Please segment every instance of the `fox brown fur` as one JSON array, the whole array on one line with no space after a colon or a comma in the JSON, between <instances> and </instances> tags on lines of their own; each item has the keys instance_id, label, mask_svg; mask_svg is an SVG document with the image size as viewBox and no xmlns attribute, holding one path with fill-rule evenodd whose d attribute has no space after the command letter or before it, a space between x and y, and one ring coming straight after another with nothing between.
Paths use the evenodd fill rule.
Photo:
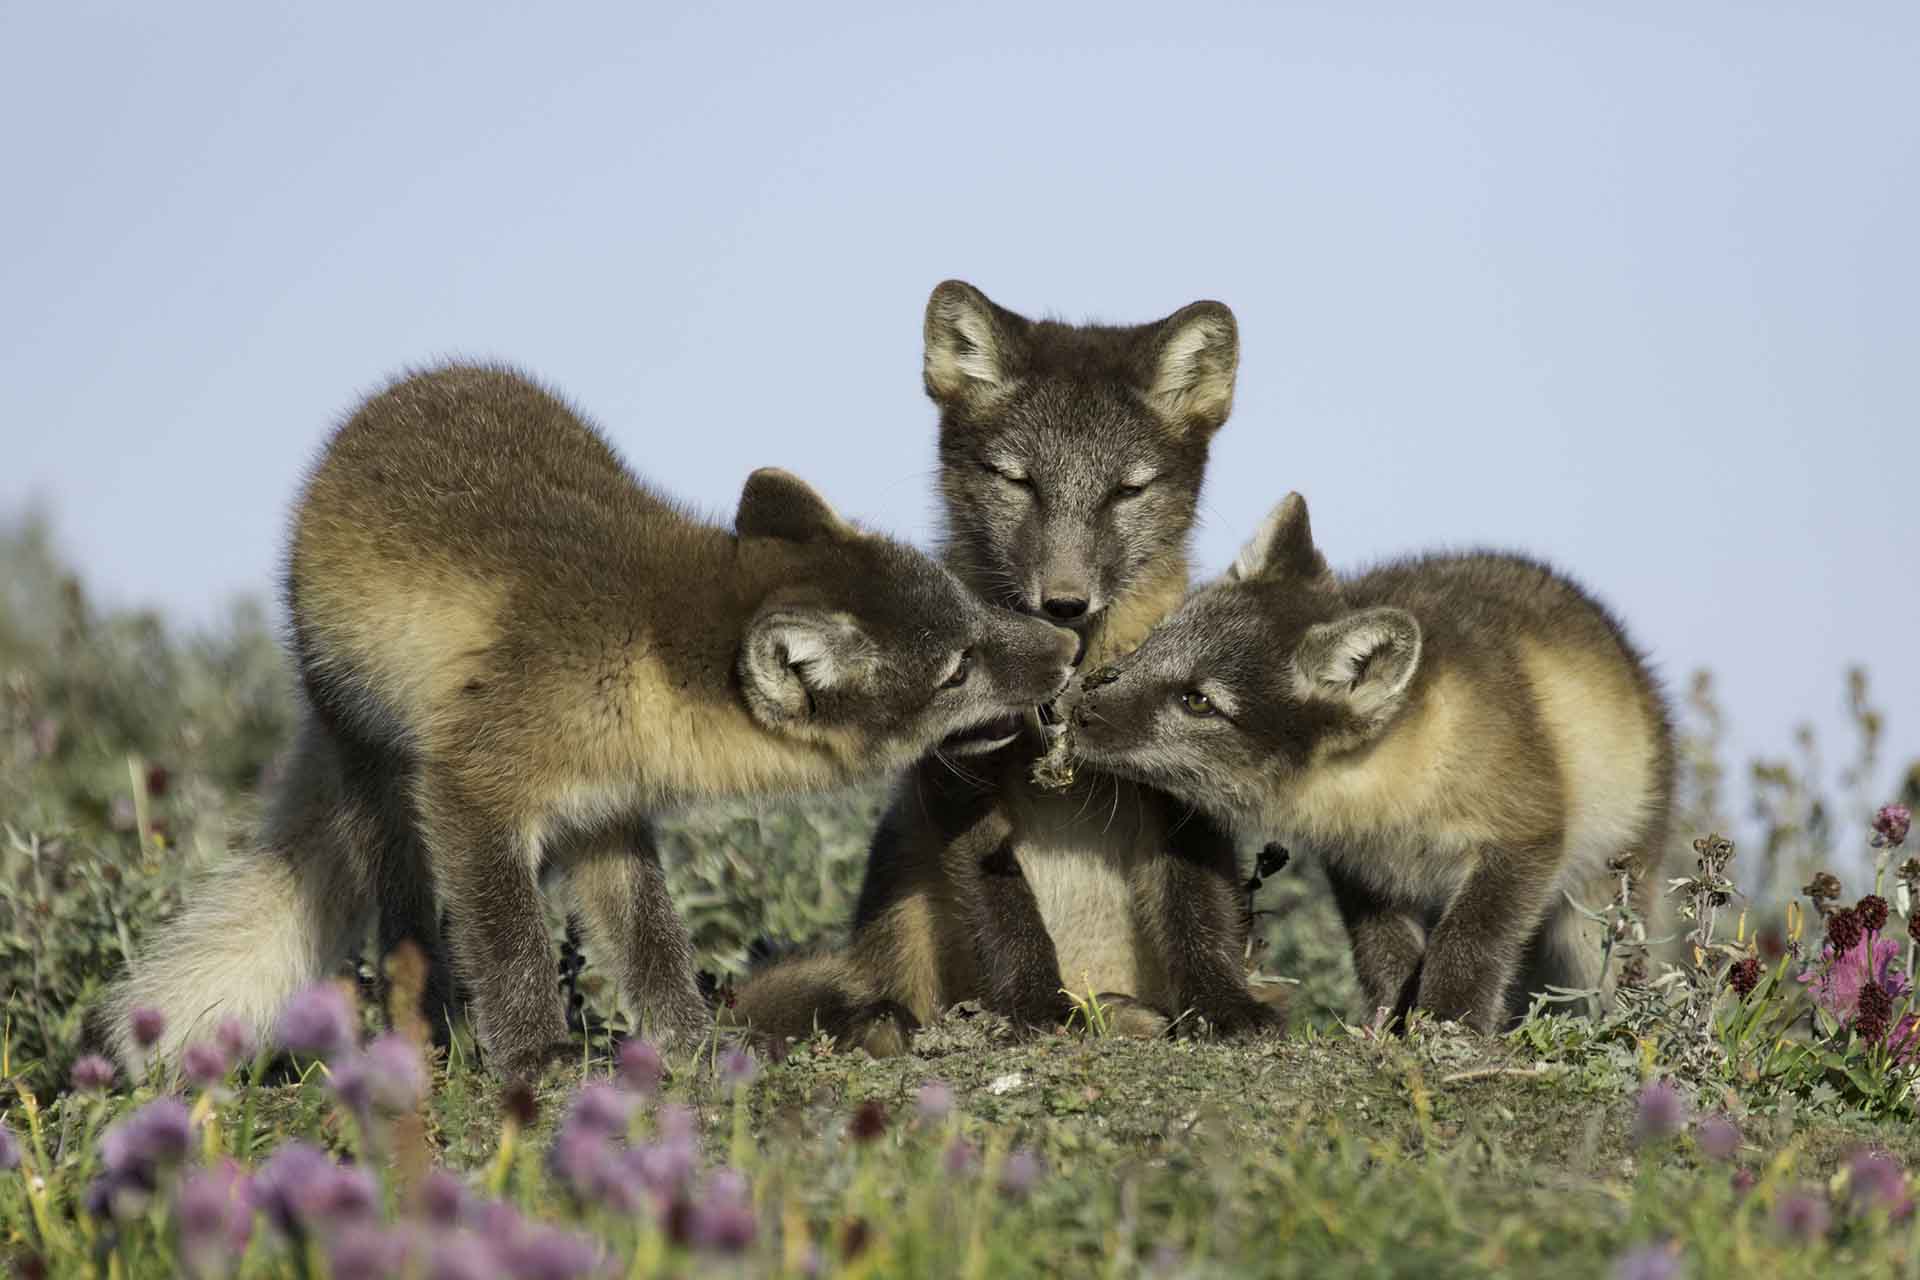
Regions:
<instances>
[{"instance_id":1,"label":"fox brown fur","mask_svg":"<svg viewBox=\"0 0 1920 1280\"><path fill-rule=\"evenodd\" d=\"M1042 621L990 610L928 556L845 522L802 480L768 469L747 480L732 530L699 518L643 486L593 427L557 396L508 367L452 364L403 377L364 402L334 434L308 477L294 520L285 584L292 646L307 703L298 747L258 849L213 874L203 895L148 943L107 999L109 1033L124 1063L140 1067L128 1015L143 1004L169 1015L158 1055L171 1061L204 1016L239 1015L264 1033L287 996L345 953L375 914L383 950L409 938L438 954L438 904L447 908L454 973L472 994L475 1031L490 1065L506 1075L529 1073L563 1046L565 1027L539 892L543 872L563 876L593 953L611 962L631 1010L662 1040L683 1043L704 1033L712 1017L695 981L687 932L666 892L648 816L692 801L830 788L902 766L942 737L1006 720L1059 692L1070 673L1076 638Z\"/></svg>"},{"instance_id":2,"label":"fox brown fur","mask_svg":"<svg viewBox=\"0 0 1920 1280\"><path fill-rule=\"evenodd\" d=\"M1088 675L1068 699L1077 754L1090 763L1184 795L1240 829L1324 855L1366 997L1401 1014L1413 1006L1490 1031L1523 1014L1546 986L1606 991L1599 928L1569 903L1605 908L1627 868L1635 908L1646 918L1668 834L1674 751L1670 716L1659 684L1612 614L1562 574L1527 558L1499 553L1432 554L1337 578L1313 542L1304 501L1295 493L1278 506L1224 579L1200 591L1120 664Z\"/></svg>"},{"instance_id":3,"label":"fox brown fur","mask_svg":"<svg viewBox=\"0 0 1920 1280\"><path fill-rule=\"evenodd\" d=\"M1280 1013L1248 990L1238 849L1228 834L1186 802L1094 770L1063 795L1041 790L1028 774L1044 743L1037 725L1022 734L965 748L954 744L917 764L901 782L874 838L846 950L779 963L755 973L740 989L733 1015L773 1039L807 1035L816 1027L881 1054L899 1049L903 1031L962 1000L977 1000L1028 1028L1056 1025L1073 1009L1063 987L1096 993L1120 1010L1121 1029L1148 1035L1178 1019L1232 1033L1274 1027ZM924 383L938 410L945 560L992 604L1071 625L1085 637L1085 662L1100 662L1136 646L1188 591L1187 549L1212 437L1230 413L1239 345L1233 313L1218 302L1198 301L1155 323L1124 327L1031 320L999 306L964 281L946 281L932 292L925 315Z\"/></svg>"}]
</instances>

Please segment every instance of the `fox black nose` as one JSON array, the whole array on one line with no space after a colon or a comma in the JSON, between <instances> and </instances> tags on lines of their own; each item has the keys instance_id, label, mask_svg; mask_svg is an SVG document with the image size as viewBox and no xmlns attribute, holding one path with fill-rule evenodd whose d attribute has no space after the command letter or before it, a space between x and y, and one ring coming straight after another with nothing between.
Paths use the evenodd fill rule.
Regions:
<instances>
[{"instance_id":1,"label":"fox black nose","mask_svg":"<svg viewBox=\"0 0 1920 1280\"><path fill-rule=\"evenodd\" d=\"M1063 596L1046 598L1043 602L1043 609L1052 618L1064 621L1068 621L1080 618L1087 612L1088 600L1084 598Z\"/></svg>"}]
</instances>

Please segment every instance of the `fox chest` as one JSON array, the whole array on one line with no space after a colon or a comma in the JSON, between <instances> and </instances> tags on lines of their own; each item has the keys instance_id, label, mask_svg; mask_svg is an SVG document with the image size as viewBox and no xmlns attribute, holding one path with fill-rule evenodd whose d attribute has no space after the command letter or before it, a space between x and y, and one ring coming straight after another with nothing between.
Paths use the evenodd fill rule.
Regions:
<instances>
[{"instance_id":1,"label":"fox chest","mask_svg":"<svg viewBox=\"0 0 1920 1280\"><path fill-rule=\"evenodd\" d=\"M1131 814L1128 821L1116 821L1106 807L1095 813L1083 799L1036 797L1024 808L1010 844L1055 950L1063 983L1076 994L1117 992L1152 1001L1160 985L1155 965L1144 963L1131 874L1141 860L1140 824Z\"/></svg>"}]
</instances>

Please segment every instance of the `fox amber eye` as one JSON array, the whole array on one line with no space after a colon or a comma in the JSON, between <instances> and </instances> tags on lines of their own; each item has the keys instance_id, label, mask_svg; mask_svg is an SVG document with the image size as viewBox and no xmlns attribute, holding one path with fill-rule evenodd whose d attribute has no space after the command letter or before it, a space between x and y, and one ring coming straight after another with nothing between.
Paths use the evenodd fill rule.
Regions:
<instances>
[{"instance_id":1,"label":"fox amber eye","mask_svg":"<svg viewBox=\"0 0 1920 1280\"><path fill-rule=\"evenodd\" d=\"M943 689L952 689L961 687L965 684L969 674L972 659L971 650L962 650L957 666L951 675L939 687Z\"/></svg>"},{"instance_id":2,"label":"fox amber eye","mask_svg":"<svg viewBox=\"0 0 1920 1280\"><path fill-rule=\"evenodd\" d=\"M1183 694L1181 699L1183 707L1188 713L1197 717L1206 717L1216 714L1214 707L1207 695L1196 690L1190 690Z\"/></svg>"}]
</instances>

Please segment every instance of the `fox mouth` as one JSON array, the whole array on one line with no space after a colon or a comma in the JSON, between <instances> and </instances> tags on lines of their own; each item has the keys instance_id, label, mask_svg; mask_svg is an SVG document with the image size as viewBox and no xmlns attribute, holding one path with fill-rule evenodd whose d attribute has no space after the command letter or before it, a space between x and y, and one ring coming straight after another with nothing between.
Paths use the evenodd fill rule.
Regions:
<instances>
[{"instance_id":1,"label":"fox mouth","mask_svg":"<svg viewBox=\"0 0 1920 1280\"><path fill-rule=\"evenodd\" d=\"M1014 710L948 736L941 741L939 750L946 751L979 752L997 748L1010 742L1022 732L1026 723L1026 712Z\"/></svg>"}]
</instances>

